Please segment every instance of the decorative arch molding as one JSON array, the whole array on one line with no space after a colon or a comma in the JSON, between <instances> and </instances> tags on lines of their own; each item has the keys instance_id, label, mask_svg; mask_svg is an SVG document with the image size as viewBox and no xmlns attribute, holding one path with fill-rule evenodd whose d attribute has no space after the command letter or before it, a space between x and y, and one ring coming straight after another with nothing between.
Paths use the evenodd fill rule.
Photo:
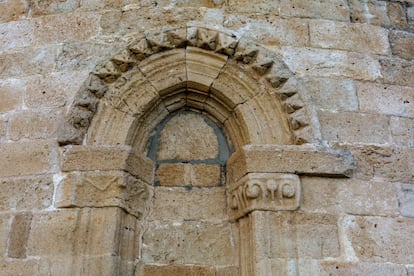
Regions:
<instances>
[{"instance_id":1,"label":"decorative arch molding","mask_svg":"<svg viewBox=\"0 0 414 276\"><path fill-rule=\"evenodd\" d=\"M312 111L298 92L296 79L284 62L271 51L248 39L241 38L231 31L205 26L189 25L185 27L169 28L145 33L144 37L135 38L127 47L97 67L90 75L76 95L65 121L61 128L58 140L60 145L75 144L139 144L137 148L143 148L142 143L149 137L142 137L142 129L155 126L168 113L184 107L201 111L212 117L224 126L236 148L249 144L293 144L316 143L320 138L314 123ZM122 121L129 133L114 132L111 125ZM149 122L155 122L152 126L144 125ZM89 131L91 122L95 126Z\"/></svg>"}]
</instances>

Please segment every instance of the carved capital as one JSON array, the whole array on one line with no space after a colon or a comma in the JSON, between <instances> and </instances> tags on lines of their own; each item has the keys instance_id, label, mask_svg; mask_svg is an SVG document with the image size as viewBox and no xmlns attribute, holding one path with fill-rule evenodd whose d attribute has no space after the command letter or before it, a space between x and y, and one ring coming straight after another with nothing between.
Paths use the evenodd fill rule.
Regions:
<instances>
[{"instance_id":1,"label":"carved capital","mask_svg":"<svg viewBox=\"0 0 414 276\"><path fill-rule=\"evenodd\" d=\"M268 173L249 173L234 184L230 186L228 197L229 215L231 219L235 220L243 216L252 211L257 210L277 211L282 210L294 210L299 207L301 190L299 177L294 174Z\"/></svg>"}]
</instances>

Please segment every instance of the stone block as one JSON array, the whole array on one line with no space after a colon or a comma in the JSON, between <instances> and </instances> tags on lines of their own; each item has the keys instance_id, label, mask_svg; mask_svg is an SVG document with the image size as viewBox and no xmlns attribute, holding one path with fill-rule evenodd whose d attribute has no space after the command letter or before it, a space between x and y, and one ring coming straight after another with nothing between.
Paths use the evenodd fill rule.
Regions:
<instances>
[{"instance_id":1,"label":"stone block","mask_svg":"<svg viewBox=\"0 0 414 276\"><path fill-rule=\"evenodd\" d=\"M230 11L237 13L241 13L262 14L273 14L278 15L279 10L280 6L280 0L274 0L270 1L262 0L253 0L255 1L247 0L229 0L228 3L228 7Z\"/></svg>"},{"instance_id":2,"label":"stone block","mask_svg":"<svg viewBox=\"0 0 414 276\"><path fill-rule=\"evenodd\" d=\"M338 49L366 53L382 54L385 55L390 53L390 46L388 40L388 31L385 29L380 27L367 24L352 24L348 23L323 20L313 20L309 22L310 38L310 46L331 49Z\"/></svg>"},{"instance_id":3,"label":"stone block","mask_svg":"<svg viewBox=\"0 0 414 276\"><path fill-rule=\"evenodd\" d=\"M5 0L0 3L0 23L2 23L12 21L18 21L19 19L23 19L27 17L29 10L30 5L30 1L26 0Z\"/></svg>"},{"instance_id":4,"label":"stone block","mask_svg":"<svg viewBox=\"0 0 414 276\"><path fill-rule=\"evenodd\" d=\"M81 0L64 0L60 1L48 0L35 0L31 2L31 8L32 16L36 16L35 17L44 15L60 13L66 13L74 11L75 9L79 8Z\"/></svg>"},{"instance_id":5,"label":"stone block","mask_svg":"<svg viewBox=\"0 0 414 276\"><path fill-rule=\"evenodd\" d=\"M377 114L368 114L352 112L344 112L336 113L321 111L318 114L323 139L331 142L360 143L389 143L389 120L386 116Z\"/></svg>"},{"instance_id":6,"label":"stone block","mask_svg":"<svg viewBox=\"0 0 414 276\"><path fill-rule=\"evenodd\" d=\"M95 172L79 173L68 173L57 188L55 205L58 207L100 207L119 207L131 214L137 217L141 217L146 209L147 202L151 195L151 188L141 180L137 179L126 173L122 172Z\"/></svg>"},{"instance_id":7,"label":"stone block","mask_svg":"<svg viewBox=\"0 0 414 276\"><path fill-rule=\"evenodd\" d=\"M20 48L13 51L0 53L0 77L4 77L15 76L20 78L23 76L37 74L45 74L52 71L55 67L56 63L56 59L59 52L61 46L55 45L48 45L48 46Z\"/></svg>"},{"instance_id":8,"label":"stone block","mask_svg":"<svg viewBox=\"0 0 414 276\"><path fill-rule=\"evenodd\" d=\"M330 19L340 21L349 21L349 11L347 2L343 0L335 0L331 1L327 0L304 0L280 0L280 8L279 12L281 16L299 17L312 18L319 18Z\"/></svg>"},{"instance_id":9,"label":"stone block","mask_svg":"<svg viewBox=\"0 0 414 276\"><path fill-rule=\"evenodd\" d=\"M0 261L0 267L2 275L7 276L24 275L39 275L39 264L37 260L32 260L24 259L26 260L14 259L9 259L7 260L3 259L1 260Z\"/></svg>"},{"instance_id":10,"label":"stone block","mask_svg":"<svg viewBox=\"0 0 414 276\"><path fill-rule=\"evenodd\" d=\"M396 184L384 182L372 181L367 181L355 179L349 179L301 177L302 187L302 196L301 209L305 212L337 214L345 213L359 215L384 216L397 216L399 213L399 204L397 200L397 188Z\"/></svg>"},{"instance_id":11,"label":"stone block","mask_svg":"<svg viewBox=\"0 0 414 276\"><path fill-rule=\"evenodd\" d=\"M172 221L162 222L154 221L149 224L147 229L143 236L142 253L142 261L146 263L171 264L179 264L192 263L202 265L213 265L220 266L233 264L236 252L232 239L233 232L228 224L191 221L177 222L170 222Z\"/></svg>"},{"instance_id":12,"label":"stone block","mask_svg":"<svg viewBox=\"0 0 414 276\"><path fill-rule=\"evenodd\" d=\"M38 44L59 43L71 41L84 41L98 34L99 24L99 16L94 13L63 13L63 14L43 16L35 19L34 29L35 39Z\"/></svg>"},{"instance_id":13,"label":"stone block","mask_svg":"<svg viewBox=\"0 0 414 276\"><path fill-rule=\"evenodd\" d=\"M221 177L221 166L217 164L199 164L177 163L163 163L159 165L156 173L156 177L157 185L166 186L184 186L207 187L219 186L223 184Z\"/></svg>"},{"instance_id":14,"label":"stone block","mask_svg":"<svg viewBox=\"0 0 414 276\"><path fill-rule=\"evenodd\" d=\"M363 23L367 23L376 25L389 26L390 21L387 15L387 2L383 1L369 0L350 0L349 2L350 14L351 22Z\"/></svg>"},{"instance_id":15,"label":"stone block","mask_svg":"<svg viewBox=\"0 0 414 276\"><path fill-rule=\"evenodd\" d=\"M17 79L7 79L0 82L0 98L2 99L0 102L0 113L2 113L18 109L20 108L22 99L22 94L23 96L26 87L24 81Z\"/></svg>"},{"instance_id":16,"label":"stone block","mask_svg":"<svg viewBox=\"0 0 414 276\"><path fill-rule=\"evenodd\" d=\"M390 117L390 129L393 143L398 146L413 147L414 147L414 119L408 118L394 117Z\"/></svg>"},{"instance_id":17,"label":"stone block","mask_svg":"<svg viewBox=\"0 0 414 276\"><path fill-rule=\"evenodd\" d=\"M414 74L414 61L410 61L393 57L393 58L384 57L379 60L381 67L381 73L384 83L390 83L398 85L409 86L414 86L414 78L412 77Z\"/></svg>"},{"instance_id":18,"label":"stone block","mask_svg":"<svg viewBox=\"0 0 414 276\"><path fill-rule=\"evenodd\" d=\"M343 80L324 78L318 78L307 77L299 79L299 88L303 97L307 97L320 109L331 111L358 111L358 99L356 93L356 88L354 82L350 80Z\"/></svg>"},{"instance_id":19,"label":"stone block","mask_svg":"<svg viewBox=\"0 0 414 276\"><path fill-rule=\"evenodd\" d=\"M152 220L157 220L157 219L166 221L170 220L181 221L211 220L212 221L227 220L226 197L226 192L224 187L210 188L195 188L188 190L183 188L155 187L154 192L153 207L149 219Z\"/></svg>"},{"instance_id":20,"label":"stone block","mask_svg":"<svg viewBox=\"0 0 414 276\"><path fill-rule=\"evenodd\" d=\"M401 31L397 30L394 30L390 31L389 37L392 53L393 54L405 59L412 60L414 59L414 34L411 32Z\"/></svg>"},{"instance_id":21,"label":"stone block","mask_svg":"<svg viewBox=\"0 0 414 276\"><path fill-rule=\"evenodd\" d=\"M34 41L35 36L34 35L34 25L33 21L29 20L23 20L21 21L17 21L5 23L0 24L0 49L3 51L10 49L24 47L32 45Z\"/></svg>"},{"instance_id":22,"label":"stone block","mask_svg":"<svg viewBox=\"0 0 414 276\"><path fill-rule=\"evenodd\" d=\"M2 192L0 195L0 211L17 210L17 211L24 210L38 210L47 208L51 206L54 189L52 175L41 175L43 176L31 177L5 178L0 178L0 189Z\"/></svg>"},{"instance_id":23,"label":"stone block","mask_svg":"<svg viewBox=\"0 0 414 276\"><path fill-rule=\"evenodd\" d=\"M11 218L10 214L4 214L4 213L0 215L0 252L1 256L6 256L7 254L7 248L9 235L11 222ZM1 263L0 266L1 268Z\"/></svg>"},{"instance_id":24,"label":"stone block","mask_svg":"<svg viewBox=\"0 0 414 276\"><path fill-rule=\"evenodd\" d=\"M89 10L94 11L102 9L106 9L108 10L113 9L117 9L121 8L126 5L135 3L134 0L89 0L87 1L81 1L80 6L82 10Z\"/></svg>"},{"instance_id":25,"label":"stone block","mask_svg":"<svg viewBox=\"0 0 414 276\"><path fill-rule=\"evenodd\" d=\"M62 110L58 109L46 111L39 112L27 111L16 112L10 115L9 120L9 136L11 140L17 140L25 138L32 139L36 139L41 138L45 139L57 137L57 130L63 119L63 115Z\"/></svg>"},{"instance_id":26,"label":"stone block","mask_svg":"<svg viewBox=\"0 0 414 276\"><path fill-rule=\"evenodd\" d=\"M402 265L390 263L384 263L350 262L341 262L327 261L323 261L320 263L322 275L336 275L340 276L355 275L406 275L406 271L404 266Z\"/></svg>"},{"instance_id":27,"label":"stone block","mask_svg":"<svg viewBox=\"0 0 414 276\"><path fill-rule=\"evenodd\" d=\"M166 275L173 276L190 276L194 275L201 276L213 276L217 275L214 268L210 267L195 265L179 265L175 264L169 265L154 265L148 264L143 266L141 273L137 275L156 276Z\"/></svg>"},{"instance_id":28,"label":"stone block","mask_svg":"<svg viewBox=\"0 0 414 276\"><path fill-rule=\"evenodd\" d=\"M31 228L32 214L27 212L28 213L17 213L14 217L11 226L8 243L8 252L7 256L10 258L25 259L26 257L27 239L28 241L29 233Z\"/></svg>"},{"instance_id":29,"label":"stone block","mask_svg":"<svg viewBox=\"0 0 414 276\"><path fill-rule=\"evenodd\" d=\"M8 120L6 117L0 117L0 141L2 141L3 137L4 139L7 134L7 130Z\"/></svg>"},{"instance_id":30,"label":"stone block","mask_svg":"<svg viewBox=\"0 0 414 276\"><path fill-rule=\"evenodd\" d=\"M148 183L152 184L154 175L154 166L152 161L144 156L137 155L134 150L127 146L66 146L63 150L61 159L62 161L61 167L62 171L90 171L99 170L103 171L118 170L126 171Z\"/></svg>"},{"instance_id":31,"label":"stone block","mask_svg":"<svg viewBox=\"0 0 414 276\"><path fill-rule=\"evenodd\" d=\"M343 77L355 79L370 80L375 80L381 77L380 69L380 65L378 61L369 56L359 53L331 50L307 48L282 47L282 54L289 69L300 76L333 77Z\"/></svg>"},{"instance_id":32,"label":"stone block","mask_svg":"<svg viewBox=\"0 0 414 276\"><path fill-rule=\"evenodd\" d=\"M386 262L404 264L409 264L413 263L414 255L412 248L414 248L414 220L410 218L368 217L350 216L349 221L344 227L347 234L347 238L351 243L357 257L364 262Z\"/></svg>"},{"instance_id":33,"label":"stone block","mask_svg":"<svg viewBox=\"0 0 414 276\"><path fill-rule=\"evenodd\" d=\"M408 27L408 23L407 19L406 10L405 4L401 2L388 2L387 5L387 14L390 20L392 26L393 26L398 29L404 29Z\"/></svg>"},{"instance_id":34,"label":"stone block","mask_svg":"<svg viewBox=\"0 0 414 276\"><path fill-rule=\"evenodd\" d=\"M375 113L399 116L408 117L414 117L414 88L410 87L371 83L365 82L366 83L359 82L357 85L357 89L360 111L368 113Z\"/></svg>"},{"instance_id":35,"label":"stone block","mask_svg":"<svg viewBox=\"0 0 414 276\"><path fill-rule=\"evenodd\" d=\"M401 184L401 187L398 194L398 200L399 208L401 215L407 217L414 218L414 184Z\"/></svg>"},{"instance_id":36,"label":"stone block","mask_svg":"<svg viewBox=\"0 0 414 276\"><path fill-rule=\"evenodd\" d=\"M16 143L8 143L0 144L0 156L3 156L0 160L0 177L15 176L38 174L42 174L55 171L53 164L56 162L56 145L50 141L40 141L32 140Z\"/></svg>"},{"instance_id":37,"label":"stone block","mask_svg":"<svg viewBox=\"0 0 414 276\"><path fill-rule=\"evenodd\" d=\"M351 154L347 151L330 151L312 146L288 146L266 145L247 145L240 151L233 154L229 159L227 163L227 179L228 183L234 183L247 173L251 172L264 173L268 172L291 173L306 175L319 175L343 177L351 176L355 165Z\"/></svg>"}]
</instances>

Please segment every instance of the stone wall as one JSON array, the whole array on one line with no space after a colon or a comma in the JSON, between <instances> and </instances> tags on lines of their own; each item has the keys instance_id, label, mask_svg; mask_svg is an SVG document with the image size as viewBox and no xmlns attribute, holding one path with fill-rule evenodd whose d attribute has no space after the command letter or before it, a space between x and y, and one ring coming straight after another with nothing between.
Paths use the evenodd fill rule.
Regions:
<instances>
[{"instance_id":1,"label":"stone wall","mask_svg":"<svg viewBox=\"0 0 414 276\"><path fill-rule=\"evenodd\" d=\"M104 0L0 0L0 275L151 275L247 275L246 271L260 275L414 275L414 1L346 0L225 0L170 1L164 0ZM109 148L71 146L63 147L58 144L58 133L77 95L95 67L127 47L133 40L161 27L180 27L192 25L221 27L249 41L255 41L285 63L294 76L298 94L307 105L306 119L313 125L312 139L295 149L262 146L235 153L228 166L227 177L237 182L246 172L269 173L278 165L278 173L298 174L301 186L300 202L291 210L253 210L233 217L226 200L227 184L212 188L154 187L154 167L129 147ZM354 169L346 171L335 157L335 149L352 155ZM283 108L288 114L299 109L297 96L290 95L288 100L281 98ZM167 170L166 182L185 175ZM316 148L330 154L312 155ZM136 183L146 188L141 191L134 190ZM103 193L104 188L109 178L111 188ZM243 264L252 260L252 267L242 268ZM131 117L121 112L123 122ZM172 244L160 246L159 239ZM147 132L149 138L154 128L148 127ZM184 249L178 247L185 237ZM251 241L250 247L245 246L244 240ZM235 159L247 161L240 165ZM297 128L290 120L290 128Z\"/></svg>"}]
</instances>

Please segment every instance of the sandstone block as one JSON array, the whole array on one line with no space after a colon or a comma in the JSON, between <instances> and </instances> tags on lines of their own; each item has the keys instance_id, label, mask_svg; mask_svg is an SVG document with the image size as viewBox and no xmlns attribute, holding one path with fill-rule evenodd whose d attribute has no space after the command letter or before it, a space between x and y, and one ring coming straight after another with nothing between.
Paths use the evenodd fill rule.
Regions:
<instances>
[{"instance_id":1,"label":"sandstone block","mask_svg":"<svg viewBox=\"0 0 414 276\"><path fill-rule=\"evenodd\" d=\"M405 3L397 2L388 2L387 5L387 14L390 20L392 26L393 26L399 29L404 29L408 27L407 17L406 12L406 8L404 4Z\"/></svg>"},{"instance_id":2,"label":"sandstone block","mask_svg":"<svg viewBox=\"0 0 414 276\"><path fill-rule=\"evenodd\" d=\"M312 102L320 109L331 111L358 111L358 99L356 93L356 88L354 82L350 80L343 80L324 78L318 78L306 77L299 80L299 88L302 92L301 94L305 97L309 97Z\"/></svg>"},{"instance_id":3,"label":"sandstone block","mask_svg":"<svg viewBox=\"0 0 414 276\"><path fill-rule=\"evenodd\" d=\"M315 47L337 49L359 52L365 53L386 54L390 54L390 48L388 40L388 32L386 29L376 26L365 24L354 24L322 20L313 20L309 22L311 47Z\"/></svg>"},{"instance_id":4,"label":"sandstone block","mask_svg":"<svg viewBox=\"0 0 414 276\"><path fill-rule=\"evenodd\" d=\"M9 214L1 214L0 217L0 251L2 255L3 256L7 255L7 246L9 235L10 230L11 218ZM0 266L1 268L1 263Z\"/></svg>"},{"instance_id":5,"label":"sandstone block","mask_svg":"<svg viewBox=\"0 0 414 276\"><path fill-rule=\"evenodd\" d=\"M154 190L154 199L151 213L150 220L170 220L183 221L210 220L215 221L227 219L226 198L226 192L224 187L210 188L195 188L188 190L182 188L156 187Z\"/></svg>"},{"instance_id":6,"label":"sandstone block","mask_svg":"<svg viewBox=\"0 0 414 276\"><path fill-rule=\"evenodd\" d=\"M25 90L25 86L24 82L18 79L7 79L3 81L0 81L0 98L2 99L0 102L0 113L11 111L20 108L22 96Z\"/></svg>"},{"instance_id":7,"label":"sandstone block","mask_svg":"<svg viewBox=\"0 0 414 276\"><path fill-rule=\"evenodd\" d=\"M333 77L342 77L367 80L375 80L381 77L380 68L378 61L369 56L358 53L351 53L343 51L315 49L311 48L304 48L282 47L282 54L287 65L292 71L300 76Z\"/></svg>"},{"instance_id":8,"label":"sandstone block","mask_svg":"<svg viewBox=\"0 0 414 276\"><path fill-rule=\"evenodd\" d=\"M332 214L339 213L348 213L358 215L387 216L397 216L399 212L397 197L397 188L395 184L375 181L366 181L354 179L339 179L325 178L301 177L302 187L302 197L301 210L308 212L328 213Z\"/></svg>"},{"instance_id":9,"label":"sandstone block","mask_svg":"<svg viewBox=\"0 0 414 276\"><path fill-rule=\"evenodd\" d=\"M62 162L61 167L62 171L88 171L99 170L103 171L116 170L123 170L130 173L148 183L152 184L154 168L153 162L146 157L137 155L130 147L126 146L66 146L62 153Z\"/></svg>"},{"instance_id":10,"label":"sandstone block","mask_svg":"<svg viewBox=\"0 0 414 276\"><path fill-rule=\"evenodd\" d=\"M54 110L50 110L46 112L42 111L40 112L24 111L20 112L16 112L11 115L9 119L9 136L11 140L18 140L23 138L34 139L41 138L45 139L49 138L53 138L57 136L57 131L58 127L61 123L63 115L62 111L58 109Z\"/></svg>"},{"instance_id":11,"label":"sandstone block","mask_svg":"<svg viewBox=\"0 0 414 276\"><path fill-rule=\"evenodd\" d=\"M389 36L390 43L391 45L391 49L393 54L405 59L412 60L414 59L414 34L411 32L400 31L396 30L391 30Z\"/></svg>"},{"instance_id":12,"label":"sandstone block","mask_svg":"<svg viewBox=\"0 0 414 276\"><path fill-rule=\"evenodd\" d=\"M0 266L2 274L2 275L6 276L25 275L39 275L39 265L37 260L24 260L12 259L6 260L2 259L0 262Z\"/></svg>"},{"instance_id":13,"label":"sandstone block","mask_svg":"<svg viewBox=\"0 0 414 276\"><path fill-rule=\"evenodd\" d=\"M163 275L178 276L189 276L193 275L202 276L213 276L217 275L214 268L210 267L201 266L195 265L175 265L177 264L169 265L153 265L147 264L149 265L144 265L141 271L142 274L137 275L159 276Z\"/></svg>"},{"instance_id":14,"label":"sandstone block","mask_svg":"<svg viewBox=\"0 0 414 276\"><path fill-rule=\"evenodd\" d=\"M232 240L232 233L228 224L201 222L194 221L176 222L160 222L156 221L151 223L143 236L142 260L146 263L171 264L177 264L194 263L202 265L215 265L220 266L233 264L235 249Z\"/></svg>"},{"instance_id":15,"label":"sandstone block","mask_svg":"<svg viewBox=\"0 0 414 276\"><path fill-rule=\"evenodd\" d=\"M267 1L265 0L257 0L253 1L245 0L229 0L228 3L229 9L233 12L241 13L264 14L276 14L277 16L280 6L280 0Z\"/></svg>"},{"instance_id":16,"label":"sandstone block","mask_svg":"<svg viewBox=\"0 0 414 276\"><path fill-rule=\"evenodd\" d=\"M392 138L393 143L399 146L414 147L414 119L408 118L394 117L390 117L390 127Z\"/></svg>"},{"instance_id":17,"label":"sandstone block","mask_svg":"<svg viewBox=\"0 0 414 276\"><path fill-rule=\"evenodd\" d=\"M405 264L412 264L414 257L414 253L412 249L414 246L414 220L407 218L368 217L350 216L349 223L345 225L348 237L351 243L356 255L361 261L374 262L387 262Z\"/></svg>"},{"instance_id":18,"label":"sandstone block","mask_svg":"<svg viewBox=\"0 0 414 276\"><path fill-rule=\"evenodd\" d=\"M7 1L2 1L0 4L0 23L5 22L12 21L16 21L20 19L24 19L28 15L30 4L29 6L30 1L26 0L5 0Z\"/></svg>"},{"instance_id":19,"label":"sandstone block","mask_svg":"<svg viewBox=\"0 0 414 276\"><path fill-rule=\"evenodd\" d=\"M27 241L29 236L29 232L31 228L32 214L30 213L19 213L14 216L11 227L8 244L8 257L12 258L25 259L26 255Z\"/></svg>"},{"instance_id":20,"label":"sandstone block","mask_svg":"<svg viewBox=\"0 0 414 276\"><path fill-rule=\"evenodd\" d=\"M412 184L401 184L401 186L400 190L398 194L398 201L401 215L408 217L414 218L414 185Z\"/></svg>"},{"instance_id":21,"label":"sandstone block","mask_svg":"<svg viewBox=\"0 0 414 276\"><path fill-rule=\"evenodd\" d=\"M158 185L165 186L184 186L207 187L219 186L224 183L221 177L221 166L217 164L198 164L176 163L163 163L159 165L156 174L156 180Z\"/></svg>"},{"instance_id":22,"label":"sandstone block","mask_svg":"<svg viewBox=\"0 0 414 276\"><path fill-rule=\"evenodd\" d=\"M414 78L412 77L414 74L414 61L408 61L403 59L395 58L384 58L379 59L381 66L381 72L383 79L385 83L390 83L399 85L414 86Z\"/></svg>"},{"instance_id":23,"label":"sandstone block","mask_svg":"<svg viewBox=\"0 0 414 276\"><path fill-rule=\"evenodd\" d=\"M32 177L4 178L0 179L0 189L2 192L0 195L0 211L17 210L17 211L24 210L35 210L44 209L51 206L54 189L52 175L41 175L43 176Z\"/></svg>"},{"instance_id":24,"label":"sandstone block","mask_svg":"<svg viewBox=\"0 0 414 276\"><path fill-rule=\"evenodd\" d=\"M364 83L358 82L357 87L360 111L370 113L376 113L408 117L414 117L414 88L401 86L388 85L384 85L372 83Z\"/></svg>"},{"instance_id":25,"label":"sandstone block","mask_svg":"<svg viewBox=\"0 0 414 276\"><path fill-rule=\"evenodd\" d=\"M7 119L4 117L0 117L0 141L2 141L3 137L4 139L7 133L7 129L8 119Z\"/></svg>"},{"instance_id":26,"label":"sandstone block","mask_svg":"<svg viewBox=\"0 0 414 276\"><path fill-rule=\"evenodd\" d=\"M35 20L34 29L35 39L38 44L59 43L70 41L81 41L86 40L98 34L98 30L99 16L94 13L64 13L64 14L44 16L40 17ZM63 33L62 30L66 30Z\"/></svg>"},{"instance_id":27,"label":"sandstone block","mask_svg":"<svg viewBox=\"0 0 414 276\"><path fill-rule=\"evenodd\" d=\"M34 25L33 21L29 20L23 20L21 21L17 21L5 23L0 24L0 49L3 51L14 48L24 47L32 45L34 38Z\"/></svg>"},{"instance_id":28,"label":"sandstone block","mask_svg":"<svg viewBox=\"0 0 414 276\"><path fill-rule=\"evenodd\" d=\"M377 25L388 26L390 23L389 19L387 15L387 3L383 1L369 0L349 0L350 13L350 17L352 22L365 23L373 24Z\"/></svg>"},{"instance_id":29,"label":"sandstone block","mask_svg":"<svg viewBox=\"0 0 414 276\"><path fill-rule=\"evenodd\" d=\"M39 16L51 14L71 12L80 7L80 0L65 0L61 1L47 0L46 1L42 0L35 0L31 2L31 7L32 15L35 16Z\"/></svg>"},{"instance_id":30,"label":"sandstone block","mask_svg":"<svg viewBox=\"0 0 414 276\"><path fill-rule=\"evenodd\" d=\"M0 167L0 177L29 175L34 174L42 174L54 171L53 163L55 162L56 149L56 145L49 141L38 141L32 140L18 143L8 143L0 144Z\"/></svg>"},{"instance_id":31,"label":"sandstone block","mask_svg":"<svg viewBox=\"0 0 414 276\"><path fill-rule=\"evenodd\" d=\"M389 131L389 121L386 116L375 114L368 114L348 112L335 113L320 111L318 115L321 126L321 130L323 139L333 142L338 141L338 142L355 143L359 142L362 143L388 143L390 134Z\"/></svg>"},{"instance_id":32,"label":"sandstone block","mask_svg":"<svg viewBox=\"0 0 414 276\"><path fill-rule=\"evenodd\" d=\"M101 9L116 9L121 8L129 4L133 4L135 0L89 0L87 1L81 1L80 5L81 9L86 10L90 10L95 11Z\"/></svg>"},{"instance_id":33,"label":"sandstone block","mask_svg":"<svg viewBox=\"0 0 414 276\"><path fill-rule=\"evenodd\" d=\"M314 18L322 18L335 20L342 21L349 21L349 12L347 3L343 0L335 0L331 1L323 0L308 0L304 1L300 0L280 0L280 15L285 16L301 17Z\"/></svg>"},{"instance_id":34,"label":"sandstone block","mask_svg":"<svg viewBox=\"0 0 414 276\"><path fill-rule=\"evenodd\" d=\"M320 265L323 275L336 275L340 276L355 275L406 275L405 267L403 265L388 263L369 263L365 262L351 263L342 262L322 261Z\"/></svg>"}]
</instances>

